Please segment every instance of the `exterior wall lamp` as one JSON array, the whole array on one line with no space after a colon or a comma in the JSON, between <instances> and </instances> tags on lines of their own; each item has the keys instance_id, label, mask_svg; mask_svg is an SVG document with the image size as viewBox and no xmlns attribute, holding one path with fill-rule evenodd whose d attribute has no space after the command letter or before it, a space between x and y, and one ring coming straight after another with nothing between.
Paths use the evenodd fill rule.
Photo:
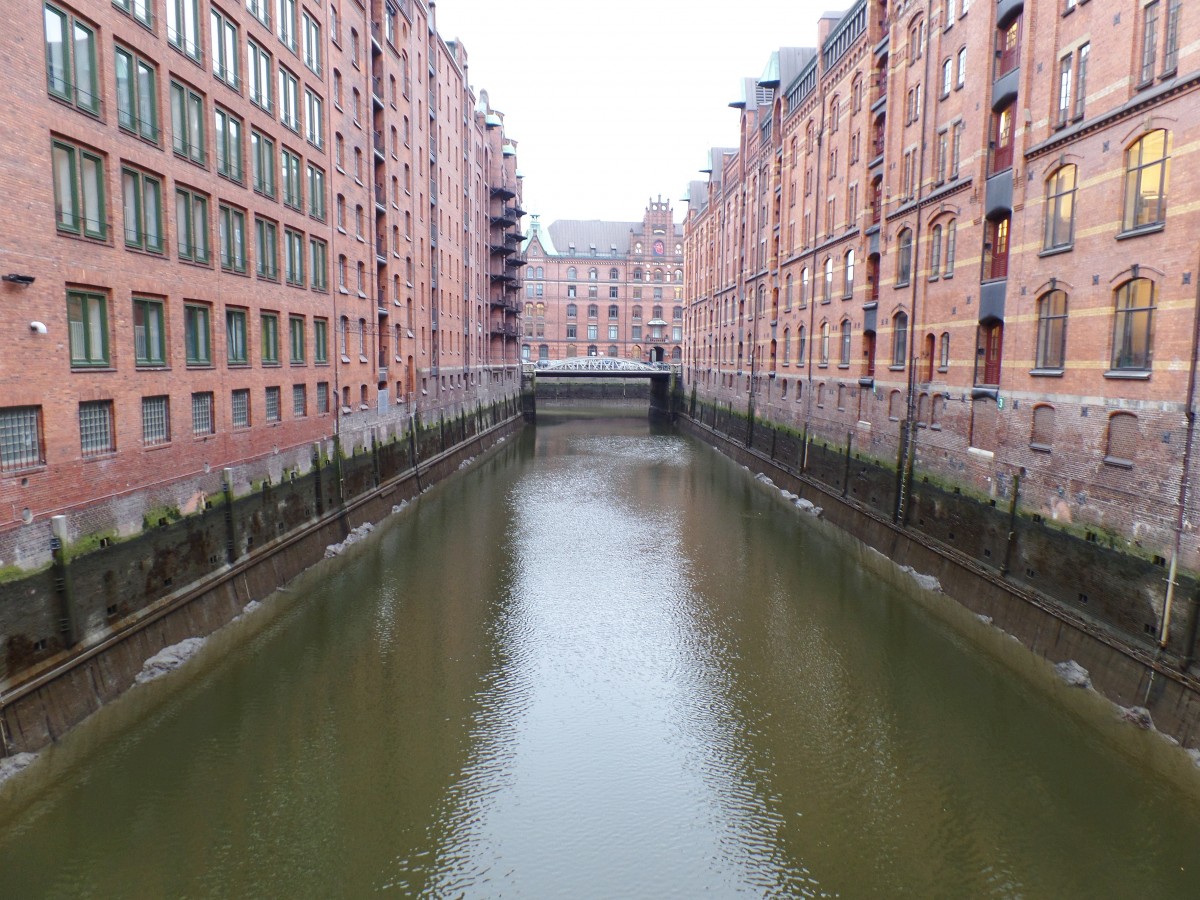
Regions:
<instances>
[{"instance_id":1,"label":"exterior wall lamp","mask_svg":"<svg viewBox=\"0 0 1200 900\"><path fill-rule=\"evenodd\" d=\"M16 284L22 286L30 286L36 281L35 276L23 274L11 273L0 276L0 280L4 282Z\"/></svg>"}]
</instances>

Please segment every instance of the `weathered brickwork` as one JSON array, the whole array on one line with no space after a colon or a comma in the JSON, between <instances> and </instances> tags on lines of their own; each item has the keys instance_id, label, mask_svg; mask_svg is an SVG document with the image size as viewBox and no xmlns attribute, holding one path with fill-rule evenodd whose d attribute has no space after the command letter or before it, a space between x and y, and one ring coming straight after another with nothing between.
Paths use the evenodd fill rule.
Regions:
<instances>
[{"instance_id":1,"label":"weathered brickwork","mask_svg":"<svg viewBox=\"0 0 1200 900\"><path fill-rule=\"evenodd\" d=\"M312 444L338 436L345 447L367 446L406 430L413 416L457 415L519 391L517 324L520 273L488 254L489 244L516 240L516 222L494 223L503 207L520 208L515 143L504 134L503 117L468 85L466 49L440 37L428 3L307 0L278 7L274 2L95 3L18 0L10 5L0 50L20 76L5 81L0 180L7 210L0 227L0 310L6 350L0 368L6 398L0 408L0 567L33 568L49 561L48 518L66 514L72 541L99 535L127 536L161 513L189 515L220 489L222 470L233 467L245 485L308 469ZM196 12L177 20L176 7Z\"/></svg>"},{"instance_id":2,"label":"weathered brickwork","mask_svg":"<svg viewBox=\"0 0 1200 900\"><path fill-rule=\"evenodd\" d=\"M1191 164L1200 134L1200 21L1179 3L1041 0L885 2L865 0L820 21L818 48L780 48L762 78L743 85L739 147L712 151L709 179L691 184L686 229L687 312L685 377L699 398L768 420L888 470L890 515L911 525L925 490L955 492L991 510L1015 505L1025 520L1158 569L1158 578L1139 576L1124 605L1105 594L1105 620L1170 643L1180 607L1192 607L1191 589L1179 586L1167 615L1169 571L1200 571L1193 426L1198 348L1196 176ZM1011 563L1011 577L1056 582L1052 594L1093 609L1102 590L1059 566Z\"/></svg>"}]
</instances>

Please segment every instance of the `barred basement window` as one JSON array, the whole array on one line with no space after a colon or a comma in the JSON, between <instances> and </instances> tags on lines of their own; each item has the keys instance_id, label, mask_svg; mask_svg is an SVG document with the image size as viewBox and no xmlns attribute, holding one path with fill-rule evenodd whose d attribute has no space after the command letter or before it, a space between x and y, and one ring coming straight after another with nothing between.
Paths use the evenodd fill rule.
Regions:
<instances>
[{"instance_id":1,"label":"barred basement window","mask_svg":"<svg viewBox=\"0 0 1200 900\"><path fill-rule=\"evenodd\" d=\"M41 406L36 406L0 408L0 471L11 472L44 465L45 461L42 443Z\"/></svg>"},{"instance_id":2,"label":"barred basement window","mask_svg":"<svg viewBox=\"0 0 1200 900\"><path fill-rule=\"evenodd\" d=\"M307 414L306 386L302 384L297 384L293 386L292 398L293 402L293 416L297 418L304 418Z\"/></svg>"},{"instance_id":3,"label":"barred basement window","mask_svg":"<svg viewBox=\"0 0 1200 900\"><path fill-rule=\"evenodd\" d=\"M1131 468L1136 457L1139 433L1137 416L1131 413L1118 412L1112 414L1109 419L1107 439L1104 462L1108 464L1122 467Z\"/></svg>"},{"instance_id":4,"label":"barred basement window","mask_svg":"<svg viewBox=\"0 0 1200 900\"><path fill-rule=\"evenodd\" d=\"M198 392L192 394L192 405L193 435L198 436L209 435L215 433L213 407L213 394L209 392Z\"/></svg>"},{"instance_id":5,"label":"barred basement window","mask_svg":"<svg viewBox=\"0 0 1200 900\"><path fill-rule=\"evenodd\" d=\"M79 418L81 441L81 453L84 458L93 457L115 452L113 421L113 405L111 400L80 402L79 407Z\"/></svg>"},{"instance_id":6,"label":"barred basement window","mask_svg":"<svg viewBox=\"0 0 1200 900\"><path fill-rule=\"evenodd\" d=\"M280 388L277 386L266 387L265 395L266 407L266 420L269 422L278 422L281 418L281 403Z\"/></svg>"},{"instance_id":7,"label":"barred basement window","mask_svg":"<svg viewBox=\"0 0 1200 900\"><path fill-rule=\"evenodd\" d=\"M1042 404L1033 407L1032 428L1030 442L1031 449L1049 452L1052 448L1055 432L1055 424L1056 412L1054 407L1047 404Z\"/></svg>"},{"instance_id":8,"label":"barred basement window","mask_svg":"<svg viewBox=\"0 0 1200 900\"><path fill-rule=\"evenodd\" d=\"M231 392L231 423L234 428L247 428L251 425L249 389L236 389Z\"/></svg>"},{"instance_id":9,"label":"barred basement window","mask_svg":"<svg viewBox=\"0 0 1200 900\"><path fill-rule=\"evenodd\" d=\"M170 431L169 398L165 395L149 397L143 397L142 402L143 446L150 447L164 445L170 443Z\"/></svg>"},{"instance_id":10,"label":"barred basement window","mask_svg":"<svg viewBox=\"0 0 1200 900\"><path fill-rule=\"evenodd\" d=\"M327 382L318 382L316 400L318 414L327 414L329 411L329 386Z\"/></svg>"}]
</instances>

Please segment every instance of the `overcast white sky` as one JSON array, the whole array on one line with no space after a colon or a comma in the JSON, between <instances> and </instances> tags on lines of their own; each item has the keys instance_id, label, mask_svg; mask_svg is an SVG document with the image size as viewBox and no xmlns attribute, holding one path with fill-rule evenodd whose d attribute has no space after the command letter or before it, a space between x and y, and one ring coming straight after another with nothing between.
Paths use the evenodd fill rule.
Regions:
<instances>
[{"instance_id":1,"label":"overcast white sky","mask_svg":"<svg viewBox=\"0 0 1200 900\"><path fill-rule=\"evenodd\" d=\"M740 78L760 76L772 51L780 46L814 46L817 20L823 11L850 6L806 0L746 0L730 3L675 0L437 0L437 26L444 39L460 39L468 52L469 79L475 90L487 89L493 107L505 114L505 133L519 143L518 163L524 177L524 207L547 223L559 219L640 220L647 200L660 195L671 202L678 221L686 214L685 193L713 146L737 146L738 113L727 105L740 96Z\"/></svg>"}]
</instances>

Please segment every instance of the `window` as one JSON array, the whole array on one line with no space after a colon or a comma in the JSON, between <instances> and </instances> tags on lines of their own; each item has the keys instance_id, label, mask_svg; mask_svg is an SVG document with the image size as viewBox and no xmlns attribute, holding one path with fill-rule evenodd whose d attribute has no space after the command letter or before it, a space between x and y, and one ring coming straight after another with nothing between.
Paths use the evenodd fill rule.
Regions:
<instances>
[{"instance_id":1,"label":"window","mask_svg":"<svg viewBox=\"0 0 1200 900\"><path fill-rule=\"evenodd\" d=\"M178 82L171 81L171 90L172 146L174 152L200 165L204 165L206 161L204 127L203 96Z\"/></svg>"},{"instance_id":2,"label":"window","mask_svg":"<svg viewBox=\"0 0 1200 900\"><path fill-rule=\"evenodd\" d=\"M158 115L158 100L156 86L156 70L149 62L118 46L115 50L116 87L119 126L157 144L159 140Z\"/></svg>"},{"instance_id":3,"label":"window","mask_svg":"<svg viewBox=\"0 0 1200 900\"><path fill-rule=\"evenodd\" d=\"M932 226L930 237L930 246L929 250L930 254L929 267L929 280L937 280L940 274L941 262L942 227L941 224Z\"/></svg>"},{"instance_id":4,"label":"window","mask_svg":"<svg viewBox=\"0 0 1200 900\"><path fill-rule=\"evenodd\" d=\"M1167 145L1167 131L1159 129L1148 133L1133 143L1126 152L1126 173L1123 224L1123 231L1127 232L1162 225L1165 220L1166 186L1168 164Z\"/></svg>"},{"instance_id":5,"label":"window","mask_svg":"<svg viewBox=\"0 0 1200 900\"><path fill-rule=\"evenodd\" d=\"M293 386L292 394L293 402L293 417L298 418L304 418L307 414L306 386L303 384L297 384Z\"/></svg>"},{"instance_id":6,"label":"window","mask_svg":"<svg viewBox=\"0 0 1200 900\"><path fill-rule=\"evenodd\" d=\"M950 360L950 336L948 332L943 332L940 337L939 342L939 352L938 365L940 369L944 370L948 369Z\"/></svg>"},{"instance_id":7,"label":"window","mask_svg":"<svg viewBox=\"0 0 1200 900\"><path fill-rule=\"evenodd\" d=\"M201 57L199 41L199 21L198 0L166 0L167 35L169 43L196 61Z\"/></svg>"},{"instance_id":8,"label":"window","mask_svg":"<svg viewBox=\"0 0 1200 900\"><path fill-rule=\"evenodd\" d=\"M1013 159L1012 126L1012 117L1013 109L1011 105L1000 111L993 114L991 129L991 166L988 174L993 174L1011 168Z\"/></svg>"},{"instance_id":9,"label":"window","mask_svg":"<svg viewBox=\"0 0 1200 900\"><path fill-rule=\"evenodd\" d=\"M1055 431L1055 408L1047 404L1040 404L1033 407L1030 447L1035 450L1050 452L1053 443Z\"/></svg>"},{"instance_id":10,"label":"window","mask_svg":"<svg viewBox=\"0 0 1200 900\"><path fill-rule=\"evenodd\" d=\"M299 156L286 148L281 148L281 170L283 193L283 203L302 212L301 160Z\"/></svg>"},{"instance_id":11,"label":"window","mask_svg":"<svg viewBox=\"0 0 1200 900\"><path fill-rule=\"evenodd\" d=\"M243 309L226 309L226 318L227 361L231 365L248 365L247 318L247 312Z\"/></svg>"},{"instance_id":12,"label":"window","mask_svg":"<svg viewBox=\"0 0 1200 900\"><path fill-rule=\"evenodd\" d=\"M211 364L210 320L210 310L208 306L197 304L184 304L184 325L186 360L189 365L202 365L206 366Z\"/></svg>"},{"instance_id":13,"label":"window","mask_svg":"<svg viewBox=\"0 0 1200 900\"><path fill-rule=\"evenodd\" d=\"M800 308L806 308L809 300L810 278L808 267L803 267L801 273L801 283Z\"/></svg>"},{"instance_id":14,"label":"window","mask_svg":"<svg viewBox=\"0 0 1200 900\"><path fill-rule=\"evenodd\" d=\"M272 66L270 54L254 41L248 40L248 92L250 100L269 113L273 111L272 86Z\"/></svg>"},{"instance_id":15,"label":"window","mask_svg":"<svg viewBox=\"0 0 1200 900\"><path fill-rule=\"evenodd\" d=\"M169 397L164 395L142 398L143 446L150 447L168 444L170 439Z\"/></svg>"},{"instance_id":16,"label":"window","mask_svg":"<svg viewBox=\"0 0 1200 900\"><path fill-rule=\"evenodd\" d=\"M844 261L843 296L844 299L849 299L853 294L855 274L855 261L854 250L852 249L845 254Z\"/></svg>"},{"instance_id":17,"label":"window","mask_svg":"<svg viewBox=\"0 0 1200 900\"><path fill-rule=\"evenodd\" d=\"M296 18L296 0L275 0L278 34L280 41L293 51L297 50Z\"/></svg>"},{"instance_id":18,"label":"window","mask_svg":"<svg viewBox=\"0 0 1200 900\"><path fill-rule=\"evenodd\" d=\"M317 413L322 415L329 413L329 387L328 382L318 382L317 387Z\"/></svg>"},{"instance_id":19,"label":"window","mask_svg":"<svg viewBox=\"0 0 1200 900\"><path fill-rule=\"evenodd\" d=\"M236 90L240 88L238 65L239 49L240 45L237 25L215 8L211 8L211 42L212 72L218 78L224 81Z\"/></svg>"},{"instance_id":20,"label":"window","mask_svg":"<svg viewBox=\"0 0 1200 900\"><path fill-rule=\"evenodd\" d=\"M45 464L42 436L41 406L0 408L0 471L9 472L40 466Z\"/></svg>"},{"instance_id":21,"label":"window","mask_svg":"<svg viewBox=\"0 0 1200 900\"><path fill-rule=\"evenodd\" d=\"M1112 364L1113 370L1149 370L1151 365L1152 315L1154 308L1154 283L1148 279L1135 277L1118 287L1115 294L1115 313Z\"/></svg>"},{"instance_id":22,"label":"window","mask_svg":"<svg viewBox=\"0 0 1200 900\"><path fill-rule=\"evenodd\" d=\"M827 257L824 263L824 277L822 302L826 303L830 302L832 296L834 275L834 269L832 257Z\"/></svg>"},{"instance_id":23,"label":"window","mask_svg":"<svg viewBox=\"0 0 1200 900\"><path fill-rule=\"evenodd\" d=\"M246 4L248 9L257 20L269 29L271 28L270 0L247 0Z\"/></svg>"},{"instance_id":24,"label":"window","mask_svg":"<svg viewBox=\"0 0 1200 900\"><path fill-rule=\"evenodd\" d=\"M96 52L96 36L92 27L66 12L46 3L44 7L44 32L49 93L89 113L98 114L100 110L100 98L97 85Z\"/></svg>"},{"instance_id":25,"label":"window","mask_svg":"<svg viewBox=\"0 0 1200 900\"><path fill-rule=\"evenodd\" d=\"M1020 36L1022 17L1018 16L1007 26L997 32L995 78L998 79L1016 68L1019 64Z\"/></svg>"},{"instance_id":26,"label":"window","mask_svg":"<svg viewBox=\"0 0 1200 900\"><path fill-rule=\"evenodd\" d=\"M136 170L125 168L122 172L124 203L124 233L126 246L155 253L163 252L161 181Z\"/></svg>"},{"instance_id":27,"label":"window","mask_svg":"<svg viewBox=\"0 0 1200 900\"><path fill-rule=\"evenodd\" d=\"M1059 60L1057 108L1055 114L1056 124L1060 127L1065 126L1071 117L1071 97L1073 69L1073 54L1069 53Z\"/></svg>"},{"instance_id":28,"label":"window","mask_svg":"<svg viewBox=\"0 0 1200 900\"><path fill-rule=\"evenodd\" d=\"M261 318L261 341L262 353L261 360L264 365L277 365L279 361L279 346L278 315L273 313L262 313Z\"/></svg>"},{"instance_id":29,"label":"window","mask_svg":"<svg viewBox=\"0 0 1200 900\"><path fill-rule=\"evenodd\" d=\"M315 318L313 322L313 359L315 365L328 364L328 320L321 318Z\"/></svg>"},{"instance_id":30,"label":"window","mask_svg":"<svg viewBox=\"0 0 1200 900\"><path fill-rule=\"evenodd\" d=\"M56 205L56 222L59 231L104 240L107 236L104 166L102 157L92 152L61 141L53 141L52 146L53 173Z\"/></svg>"},{"instance_id":31,"label":"window","mask_svg":"<svg viewBox=\"0 0 1200 900\"><path fill-rule=\"evenodd\" d=\"M619 326L615 325L610 325L608 328L608 337L610 341L614 340L618 340L618 334Z\"/></svg>"},{"instance_id":32,"label":"window","mask_svg":"<svg viewBox=\"0 0 1200 900\"><path fill-rule=\"evenodd\" d=\"M231 423L233 428L237 429L250 427L251 421L249 389L234 389L231 393Z\"/></svg>"},{"instance_id":33,"label":"window","mask_svg":"<svg viewBox=\"0 0 1200 900\"><path fill-rule=\"evenodd\" d=\"M965 85L965 77L967 49L964 45L958 52L957 56L956 77L955 88L960 89Z\"/></svg>"},{"instance_id":34,"label":"window","mask_svg":"<svg viewBox=\"0 0 1200 900\"><path fill-rule=\"evenodd\" d=\"M1073 232L1075 205L1077 167L1071 163L1057 168L1047 181L1046 190L1047 194L1044 245L1045 250L1070 247L1073 243Z\"/></svg>"},{"instance_id":35,"label":"window","mask_svg":"<svg viewBox=\"0 0 1200 900\"><path fill-rule=\"evenodd\" d=\"M307 140L319 149L324 147L323 102L322 98L310 89L305 89L305 135Z\"/></svg>"},{"instance_id":36,"label":"window","mask_svg":"<svg viewBox=\"0 0 1200 900\"><path fill-rule=\"evenodd\" d=\"M323 170L309 162L307 166L307 181L309 204L309 212L312 217L320 221L325 222L325 174Z\"/></svg>"},{"instance_id":37,"label":"window","mask_svg":"<svg viewBox=\"0 0 1200 900\"><path fill-rule=\"evenodd\" d=\"M305 283L304 265L305 261L305 240L304 233L288 228L285 232L285 276L287 284L303 287Z\"/></svg>"},{"instance_id":38,"label":"window","mask_svg":"<svg viewBox=\"0 0 1200 900\"><path fill-rule=\"evenodd\" d=\"M964 123L960 121L953 124L952 129L951 151L950 162L950 178L958 178L960 167L962 140L965 127Z\"/></svg>"},{"instance_id":39,"label":"window","mask_svg":"<svg viewBox=\"0 0 1200 900\"><path fill-rule=\"evenodd\" d=\"M954 271L956 247L956 220L951 220L946 227L946 240L945 263L943 274L944 279L953 277Z\"/></svg>"},{"instance_id":40,"label":"window","mask_svg":"<svg viewBox=\"0 0 1200 900\"><path fill-rule=\"evenodd\" d=\"M849 367L851 359L851 344L852 336L851 323L849 319L843 319L840 326L841 337L840 344L840 352L839 365Z\"/></svg>"},{"instance_id":41,"label":"window","mask_svg":"<svg viewBox=\"0 0 1200 900\"><path fill-rule=\"evenodd\" d=\"M1109 418L1104 461L1105 463L1122 467L1131 468L1137 455L1139 434L1138 420L1135 414L1124 412L1115 412Z\"/></svg>"},{"instance_id":42,"label":"window","mask_svg":"<svg viewBox=\"0 0 1200 900\"><path fill-rule=\"evenodd\" d=\"M80 402L79 407L79 421L81 440L81 453L84 458L88 458L115 452L115 437L113 425L113 404L111 400Z\"/></svg>"},{"instance_id":43,"label":"window","mask_svg":"<svg viewBox=\"0 0 1200 900\"><path fill-rule=\"evenodd\" d=\"M241 120L230 113L220 108L215 108L215 131L216 165L218 173L239 183L243 181L242 126Z\"/></svg>"},{"instance_id":44,"label":"window","mask_svg":"<svg viewBox=\"0 0 1200 900\"><path fill-rule=\"evenodd\" d=\"M1085 112L1087 67L1090 54L1090 43L1082 45L1079 49L1077 55L1076 84L1076 95L1073 115L1075 119L1082 119Z\"/></svg>"},{"instance_id":45,"label":"window","mask_svg":"<svg viewBox=\"0 0 1200 900\"><path fill-rule=\"evenodd\" d=\"M305 361L305 319L301 316L289 316L290 362L294 365L303 365Z\"/></svg>"},{"instance_id":46,"label":"window","mask_svg":"<svg viewBox=\"0 0 1200 900\"><path fill-rule=\"evenodd\" d=\"M281 66L279 70L279 84L280 120L283 125L294 131L299 132L298 93L298 83L296 77L286 69Z\"/></svg>"},{"instance_id":47,"label":"window","mask_svg":"<svg viewBox=\"0 0 1200 900\"><path fill-rule=\"evenodd\" d=\"M270 138L252 129L251 139L252 186L255 191L273 199L276 191L274 143Z\"/></svg>"},{"instance_id":48,"label":"window","mask_svg":"<svg viewBox=\"0 0 1200 900\"><path fill-rule=\"evenodd\" d=\"M989 280L1003 279L1007 277L1007 269L1009 245L1009 227L1010 221L1008 217L995 221L987 222L985 228L985 236L983 270L983 280Z\"/></svg>"},{"instance_id":49,"label":"window","mask_svg":"<svg viewBox=\"0 0 1200 900\"><path fill-rule=\"evenodd\" d=\"M209 259L209 241L207 215L207 198L188 189L176 188L176 214L177 252L180 259L200 263L207 263Z\"/></svg>"},{"instance_id":50,"label":"window","mask_svg":"<svg viewBox=\"0 0 1200 900\"><path fill-rule=\"evenodd\" d=\"M164 366L166 362L166 354L164 320L164 305L162 301L135 297L133 301L133 320L135 351L135 361L138 366Z\"/></svg>"},{"instance_id":51,"label":"window","mask_svg":"<svg viewBox=\"0 0 1200 900\"><path fill-rule=\"evenodd\" d=\"M1067 294L1061 290L1053 290L1039 297L1037 304L1038 323L1035 362L1035 369L1061 370L1064 366L1065 352L1065 336L1067 313Z\"/></svg>"},{"instance_id":52,"label":"window","mask_svg":"<svg viewBox=\"0 0 1200 900\"><path fill-rule=\"evenodd\" d=\"M598 336L598 326L593 324L587 325L587 334L589 340L596 340Z\"/></svg>"},{"instance_id":53,"label":"window","mask_svg":"<svg viewBox=\"0 0 1200 900\"><path fill-rule=\"evenodd\" d=\"M830 341L830 324L826 321L821 323L820 330L819 359L819 365L824 366L828 366L830 349L829 345Z\"/></svg>"},{"instance_id":54,"label":"window","mask_svg":"<svg viewBox=\"0 0 1200 900\"><path fill-rule=\"evenodd\" d=\"M908 315L902 311L896 313L893 319L893 340L892 367L904 368L907 358L907 341Z\"/></svg>"},{"instance_id":55,"label":"window","mask_svg":"<svg viewBox=\"0 0 1200 900\"><path fill-rule=\"evenodd\" d=\"M218 231L221 260L223 270L245 274L246 269L245 212L222 204L219 208Z\"/></svg>"},{"instance_id":56,"label":"window","mask_svg":"<svg viewBox=\"0 0 1200 900\"><path fill-rule=\"evenodd\" d=\"M215 433L215 428L213 396L212 392L197 392L192 394L192 431L194 436L203 436Z\"/></svg>"},{"instance_id":57,"label":"window","mask_svg":"<svg viewBox=\"0 0 1200 900\"><path fill-rule=\"evenodd\" d=\"M68 290L67 295L69 338L72 367L104 367L109 365L107 310L107 298L102 294Z\"/></svg>"},{"instance_id":58,"label":"window","mask_svg":"<svg viewBox=\"0 0 1200 900\"><path fill-rule=\"evenodd\" d=\"M1164 43L1163 63L1161 75L1166 76L1176 71L1178 60L1178 43L1179 21L1181 9L1181 0L1167 0L1167 6Z\"/></svg>"},{"instance_id":59,"label":"window","mask_svg":"<svg viewBox=\"0 0 1200 900\"><path fill-rule=\"evenodd\" d=\"M1151 82L1154 76L1157 48L1157 32L1160 7L1158 0L1154 1L1143 6L1143 26L1140 83L1145 84Z\"/></svg>"},{"instance_id":60,"label":"window","mask_svg":"<svg viewBox=\"0 0 1200 900\"><path fill-rule=\"evenodd\" d=\"M619 289L615 286L610 286L609 291L609 298L614 299L618 298L619 294Z\"/></svg>"},{"instance_id":61,"label":"window","mask_svg":"<svg viewBox=\"0 0 1200 900\"><path fill-rule=\"evenodd\" d=\"M152 28L154 20L151 0L114 0L114 5L134 18L143 25Z\"/></svg>"},{"instance_id":62,"label":"window","mask_svg":"<svg viewBox=\"0 0 1200 900\"><path fill-rule=\"evenodd\" d=\"M613 321L619 317L619 306L616 304L611 304L608 308L608 318Z\"/></svg>"},{"instance_id":63,"label":"window","mask_svg":"<svg viewBox=\"0 0 1200 900\"><path fill-rule=\"evenodd\" d=\"M256 232L255 236L256 270L257 275L261 278L272 280L278 280L277 235L277 227L274 222L261 218L256 218L255 222Z\"/></svg>"},{"instance_id":64,"label":"window","mask_svg":"<svg viewBox=\"0 0 1200 900\"><path fill-rule=\"evenodd\" d=\"M589 304L587 308L587 317L593 319L598 317L598 304Z\"/></svg>"},{"instance_id":65,"label":"window","mask_svg":"<svg viewBox=\"0 0 1200 900\"><path fill-rule=\"evenodd\" d=\"M942 71L941 90L940 97L943 99L947 97L951 90L953 83L954 64L952 58L948 57L942 62Z\"/></svg>"},{"instance_id":66,"label":"window","mask_svg":"<svg viewBox=\"0 0 1200 900\"><path fill-rule=\"evenodd\" d=\"M305 11L302 18L303 34L304 41L303 46L303 58L306 65L315 75L320 76L322 69L322 52L321 25Z\"/></svg>"},{"instance_id":67,"label":"window","mask_svg":"<svg viewBox=\"0 0 1200 900\"><path fill-rule=\"evenodd\" d=\"M573 324L567 324L566 329L566 338L569 340L573 340L577 338L577 325L572 323ZM528 325L527 327L527 333L529 333Z\"/></svg>"},{"instance_id":68,"label":"window","mask_svg":"<svg viewBox=\"0 0 1200 900\"><path fill-rule=\"evenodd\" d=\"M327 245L325 241L315 238L310 238L310 272L311 286L314 290L323 291L328 290L327 259Z\"/></svg>"},{"instance_id":69,"label":"window","mask_svg":"<svg viewBox=\"0 0 1200 900\"><path fill-rule=\"evenodd\" d=\"M902 286L910 283L912 267L912 231L908 227L899 232L897 248L897 275L896 286Z\"/></svg>"},{"instance_id":70,"label":"window","mask_svg":"<svg viewBox=\"0 0 1200 900\"><path fill-rule=\"evenodd\" d=\"M976 353L977 367L975 375L977 385L999 385L1002 357L1003 323L994 319L980 323L977 330L977 342Z\"/></svg>"}]
</instances>

